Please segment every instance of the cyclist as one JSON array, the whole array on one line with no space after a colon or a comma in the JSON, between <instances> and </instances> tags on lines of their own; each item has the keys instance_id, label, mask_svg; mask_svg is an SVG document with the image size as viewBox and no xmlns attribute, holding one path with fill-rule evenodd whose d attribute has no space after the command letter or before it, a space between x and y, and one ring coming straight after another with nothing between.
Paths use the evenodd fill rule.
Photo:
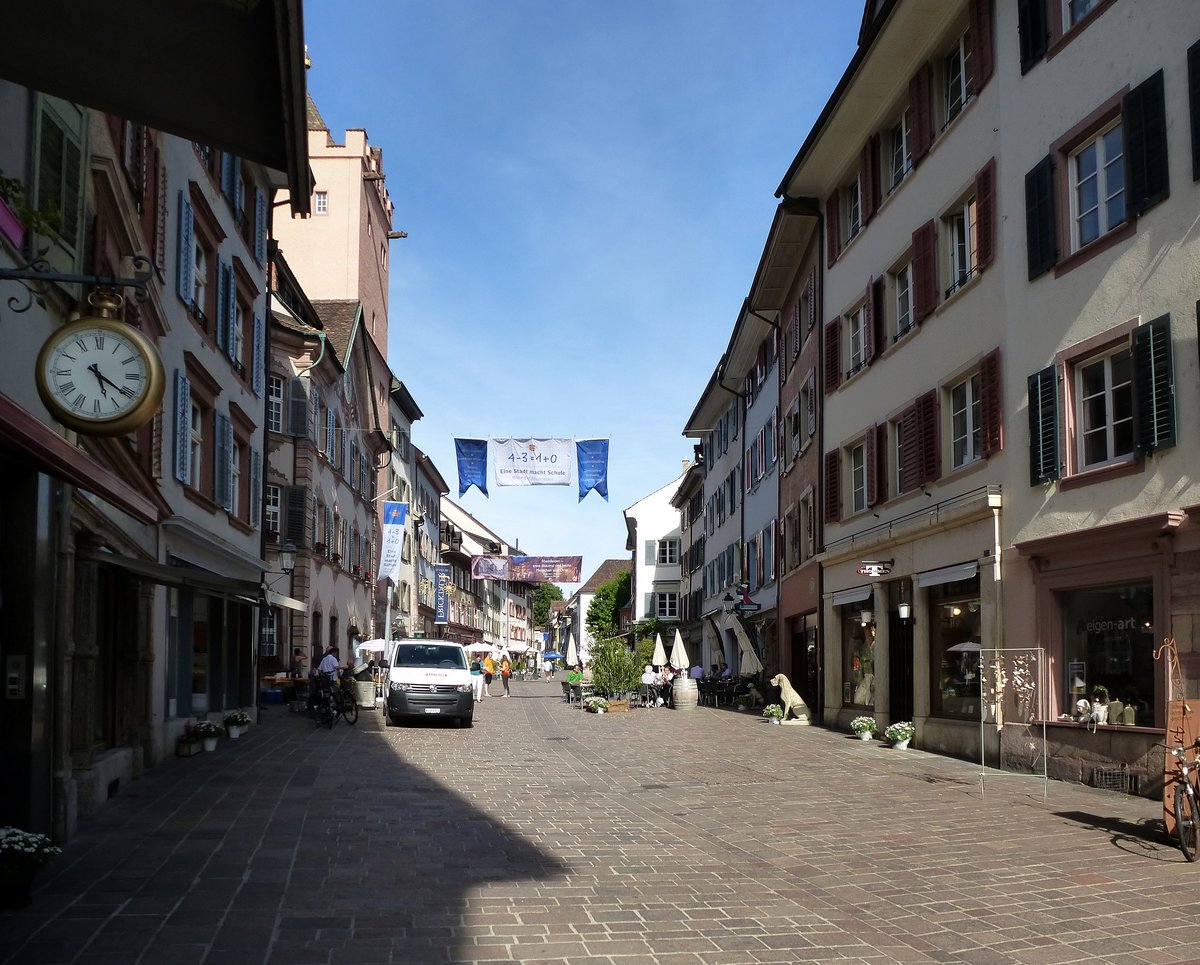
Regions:
<instances>
[{"instance_id":1,"label":"cyclist","mask_svg":"<svg viewBox=\"0 0 1200 965\"><path fill-rule=\"evenodd\" d=\"M335 645L331 645L326 651L313 675L310 698L314 706L321 706L321 702L325 700L325 696L330 690L337 679L339 671L339 648Z\"/></svg>"}]
</instances>

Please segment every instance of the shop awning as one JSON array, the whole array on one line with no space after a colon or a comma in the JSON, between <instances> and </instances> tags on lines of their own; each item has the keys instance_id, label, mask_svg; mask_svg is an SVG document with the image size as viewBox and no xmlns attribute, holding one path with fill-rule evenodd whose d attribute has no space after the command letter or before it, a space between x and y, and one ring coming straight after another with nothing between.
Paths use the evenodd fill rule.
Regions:
<instances>
[{"instance_id":1,"label":"shop awning","mask_svg":"<svg viewBox=\"0 0 1200 965\"><path fill-rule=\"evenodd\" d=\"M872 591L872 586L869 584L852 588L836 591L832 595L832 603L836 606L863 602L870 598Z\"/></svg>"},{"instance_id":2,"label":"shop awning","mask_svg":"<svg viewBox=\"0 0 1200 965\"><path fill-rule=\"evenodd\" d=\"M305 602L276 592L268 588L264 590L266 605L274 607L281 607L301 612L308 612L308 606Z\"/></svg>"},{"instance_id":3,"label":"shop awning","mask_svg":"<svg viewBox=\"0 0 1200 965\"><path fill-rule=\"evenodd\" d=\"M254 605L260 605L260 584L251 581L241 580L202 570L137 559L99 551L86 557L97 562L122 569L145 581L201 591L210 595L223 597Z\"/></svg>"},{"instance_id":4,"label":"shop awning","mask_svg":"<svg viewBox=\"0 0 1200 965\"><path fill-rule=\"evenodd\" d=\"M978 563L973 561L968 563L959 564L918 573L916 581L918 587L927 587L970 579L976 576L978 572Z\"/></svg>"},{"instance_id":5,"label":"shop awning","mask_svg":"<svg viewBox=\"0 0 1200 965\"><path fill-rule=\"evenodd\" d=\"M0 61L1 78L247 158L286 174L293 213L308 214L311 182L307 151L306 79L301 0L70 0L39 0L4 5L4 51Z\"/></svg>"}]
</instances>

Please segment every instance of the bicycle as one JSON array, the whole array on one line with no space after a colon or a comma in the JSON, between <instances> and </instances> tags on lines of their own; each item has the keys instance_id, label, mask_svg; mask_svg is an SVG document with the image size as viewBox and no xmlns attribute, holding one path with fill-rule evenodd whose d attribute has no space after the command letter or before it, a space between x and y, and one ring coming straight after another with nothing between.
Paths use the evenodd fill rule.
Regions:
<instances>
[{"instance_id":1,"label":"bicycle","mask_svg":"<svg viewBox=\"0 0 1200 965\"><path fill-rule=\"evenodd\" d=\"M1162 743L1157 744L1169 751L1174 758L1179 771L1172 782L1175 786L1174 799L1175 831L1179 846L1187 862L1194 862L1200 849L1200 811L1197 801L1197 779L1200 775L1200 755L1189 762L1186 756L1188 750L1194 750L1200 745L1199 741L1190 746L1175 746Z\"/></svg>"}]
</instances>

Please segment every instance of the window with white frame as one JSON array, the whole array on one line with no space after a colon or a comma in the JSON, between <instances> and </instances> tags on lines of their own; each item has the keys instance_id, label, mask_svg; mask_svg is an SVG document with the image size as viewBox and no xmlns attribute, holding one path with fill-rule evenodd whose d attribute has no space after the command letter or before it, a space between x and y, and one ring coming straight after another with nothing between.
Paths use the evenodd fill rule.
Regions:
<instances>
[{"instance_id":1,"label":"window with white frame","mask_svg":"<svg viewBox=\"0 0 1200 965\"><path fill-rule=\"evenodd\" d=\"M866 489L866 467L865 444L859 444L851 447L849 451L851 486L851 503L853 512L862 512L867 508Z\"/></svg>"},{"instance_id":2,"label":"window with white frame","mask_svg":"<svg viewBox=\"0 0 1200 965\"><path fill-rule=\"evenodd\" d=\"M657 542L657 550L656 563L662 565L678 564L679 558L680 541L677 539L664 539Z\"/></svg>"},{"instance_id":3,"label":"window with white frame","mask_svg":"<svg viewBox=\"0 0 1200 965\"><path fill-rule=\"evenodd\" d=\"M976 373L950 389L952 452L953 467L957 468L981 458L982 440L980 374Z\"/></svg>"},{"instance_id":4,"label":"window with white frame","mask_svg":"<svg viewBox=\"0 0 1200 965\"><path fill-rule=\"evenodd\" d=\"M857 176L850 184L843 188L843 195L846 224L846 240L855 237L861 228L861 186Z\"/></svg>"},{"instance_id":5,"label":"window with white frame","mask_svg":"<svg viewBox=\"0 0 1200 965\"><path fill-rule=\"evenodd\" d=\"M319 215L324 215L328 214L328 193L323 191L319 191L315 193L314 202L314 214Z\"/></svg>"},{"instance_id":6,"label":"window with white frame","mask_svg":"<svg viewBox=\"0 0 1200 965\"><path fill-rule=\"evenodd\" d=\"M959 37L954 47L943 61L945 82L944 103L945 120L947 124L955 118L974 94L971 81L970 63L972 55L972 42L969 29Z\"/></svg>"},{"instance_id":7,"label":"window with white frame","mask_svg":"<svg viewBox=\"0 0 1200 965\"><path fill-rule=\"evenodd\" d=\"M1081 21L1093 8L1096 5L1095 0L1066 0L1066 25L1073 26Z\"/></svg>"},{"instance_id":8,"label":"window with white frame","mask_svg":"<svg viewBox=\"0 0 1200 965\"><path fill-rule=\"evenodd\" d=\"M1095 468L1129 458L1134 450L1133 391L1133 365L1131 350L1127 346L1075 365L1075 379L1078 461L1081 469Z\"/></svg>"},{"instance_id":9,"label":"window with white frame","mask_svg":"<svg viewBox=\"0 0 1200 965\"><path fill-rule=\"evenodd\" d=\"M269 431L282 432L283 422L284 381L280 376L268 376L267 411L267 427Z\"/></svg>"},{"instance_id":10,"label":"window with white frame","mask_svg":"<svg viewBox=\"0 0 1200 965\"><path fill-rule=\"evenodd\" d=\"M864 366L866 359L865 306L860 306L846 316L846 321L848 336L849 358L849 365L847 376L853 375Z\"/></svg>"},{"instance_id":11,"label":"window with white frame","mask_svg":"<svg viewBox=\"0 0 1200 965\"><path fill-rule=\"evenodd\" d=\"M801 562L805 561L815 555L816 538L815 500L811 490L801 497L799 518L801 530L800 544Z\"/></svg>"},{"instance_id":12,"label":"window with white frame","mask_svg":"<svg viewBox=\"0 0 1200 965\"><path fill-rule=\"evenodd\" d=\"M1118 121L1072 152L1069 162L1070 171L1072 234L1072 249L1078 250L1125 222L1125 176L1122 123Z\"/></svg>"},{"instance_id":13,"label":"window with white frame","mask_svg":"<svg viewBox=\"0 0 1200 965\"><path fill-rule=\"evenodd\" d=\"M888 422L888 430L892 443L891 477L892 491L898 495L904 492L904 488L902 484L902 472L904 453L902 421L898 419Z\"/></svg>"},{"instance_id":14,"label":"window with white frame","mask_svg":"<svg viewBox=\"0 0 1200 965\"><path fill-rule=\"evenodd\" d=\"M655 592L654 597L654 616L660 619L678 619L679 613L679 592Z\"/></svg>"},{"instance_id":15,"label":"window with white frame","mask_svg":"<svg viewBox=\"0 0 1200 965\"><path fill-rule=\"evenodd\" d=\"M949 242L949 271L950 285L946 292L947 297L952 293L962 287L976 272L978 265L977 211L975 197L970 197L949 213L945 220Z\"/></svg>"},{"instance_id":16,"label":"window with white frame","mask_svg":"<svg viewBox=\"0 0 1200 965\"><path fill-rule=\"evenodd\" d=\"M203 465L204 436L203 432L204 422L204 411L194 399L191 404L189 431L189 438L190 456L188 485L197 490L201 488Z\"/></svg>"},{"instance_id":17,"label":"window with white frame","mask_svg":"<svg viewBox=\"0 0 1200 965\"><path fill-rule=\"evenodd\" d=\"M197 236L193 251L193 264L192 268L193 290L192 310L205 318L206 296L206 290L208 282L208 271L209 255Z\"/></svg>"},{"instance_id":18,"label":"window with white frame","mask_svg":"<svg viewBox=\"0 0 1200 965\"><path fill-rule=\"evenodd\" d=\"M908 111L904 110L897 124L888 132L889 158L889 191L894 190L912 168L911 148L909 144Z\"/></svg>"},{"instance_id":19,"label":"window with white frame","mask_svg":"<svg viewBox=\"0 0 1200 965\"><path fill-rule=\"evenodd\" d=\"M279 533L280 529L281 503L281 487L269 484L266 488L265 513L265 519L266 529L270 532Z\"/></svg>"},{"instance_id":20,"label":"window with white frame","mask_svg":"<svg viewBox=\"0 0 1200 965\"><path fill-rule=\"evenodd\" d=\"M245 326L244 321L245 317L243 308L240 302L235 299L233 315L231 322L229 353L231 360L238 365L242 364L243 350L243 345Z\"/></svg>"},{"instance_id":21,"label":"window with white frame","mask_svg":"<svg viewBox=\"0 0 1200 965\"><path fill-rule=\"evenodd\" d=\"M908 262L896 271L892 276L892 287L894 306L895 328L894 338L898 339L913 328L912 295L912 263Z\"/></svg>"}]
</instances>

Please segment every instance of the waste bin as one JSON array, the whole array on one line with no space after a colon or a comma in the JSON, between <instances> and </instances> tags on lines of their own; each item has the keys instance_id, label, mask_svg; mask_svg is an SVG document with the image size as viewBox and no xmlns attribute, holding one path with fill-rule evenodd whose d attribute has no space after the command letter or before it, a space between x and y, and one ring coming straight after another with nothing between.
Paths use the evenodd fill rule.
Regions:
<instances>
[{"instance_id":1,"label":"waste bin","mask_svg":"<svg viewBox=\"0 0 1200 965\"><path fill-rule=\"evenodd\" d=\"M360 707L374 709L376 705L376 688L373 680L369 679L365 681L357 680L354 685L356 689L358 702Z\"/></svg>"}]
</instances>

